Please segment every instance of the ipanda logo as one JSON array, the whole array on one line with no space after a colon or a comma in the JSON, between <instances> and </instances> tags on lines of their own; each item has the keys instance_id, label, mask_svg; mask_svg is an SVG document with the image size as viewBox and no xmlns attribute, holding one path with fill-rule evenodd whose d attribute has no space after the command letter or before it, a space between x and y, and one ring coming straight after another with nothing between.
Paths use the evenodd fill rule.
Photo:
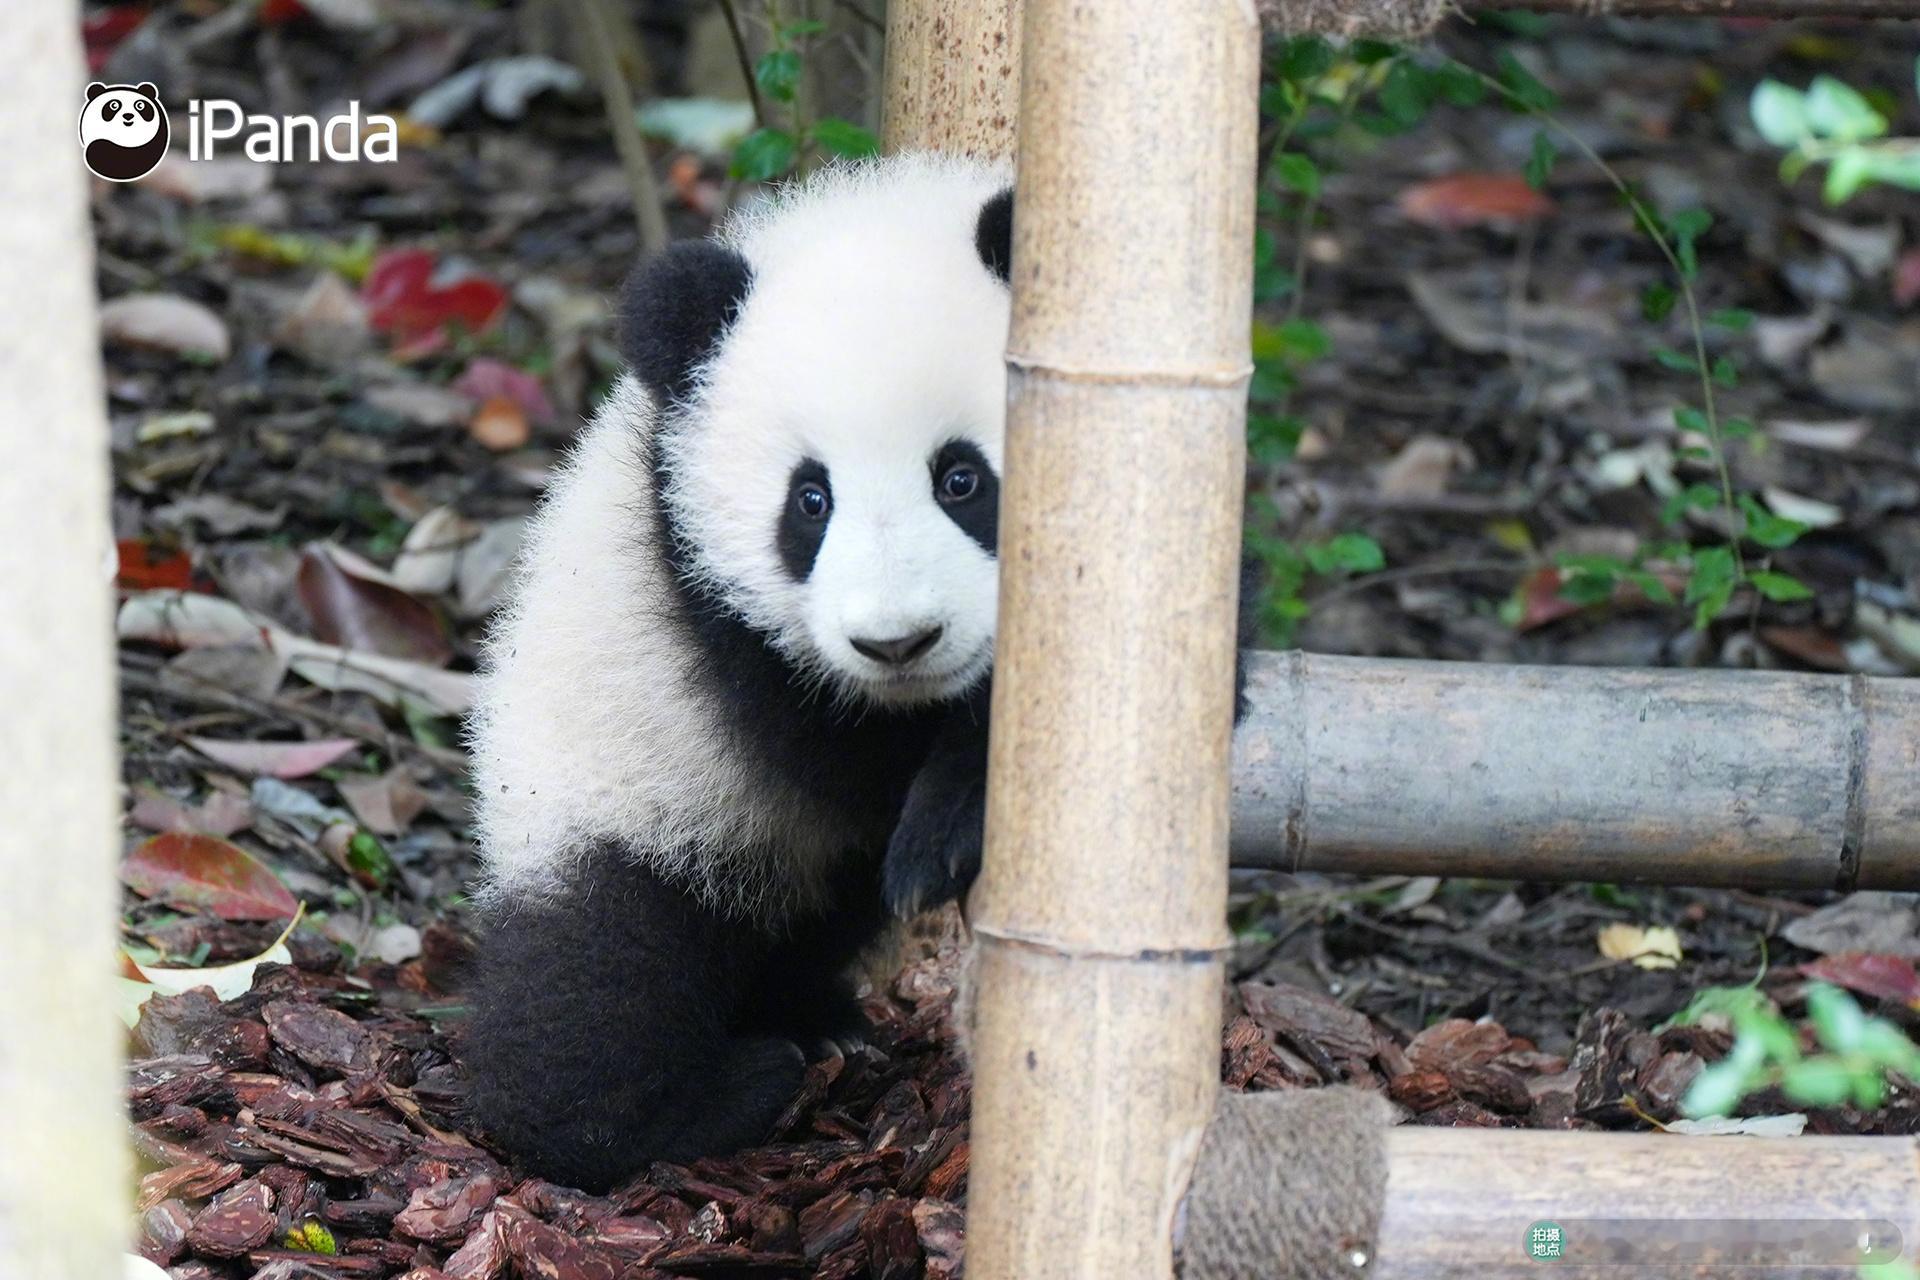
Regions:
<instances>
[{"instance_id":1,"label":"ipanda logo","mask_svg":"<svg viewBox=\"0 0 1920 1280\"><path fill-rule=\"evenodd\" d=\"M348 101L345 113L328 117L247 115L236 102L219 99L189 102L189 159L216 158L221 143L244 137L240 147L247 158L261 162L308 160L391 162L397 159L398 127L391 115L370 114L362 118L358 101ZM171 140L169 118L153 83L110 85L97 82L88 85L78 127L86 167L98 177L115 182L129 182L150 174L166 154Z\"/></svg>"}]
</instances>

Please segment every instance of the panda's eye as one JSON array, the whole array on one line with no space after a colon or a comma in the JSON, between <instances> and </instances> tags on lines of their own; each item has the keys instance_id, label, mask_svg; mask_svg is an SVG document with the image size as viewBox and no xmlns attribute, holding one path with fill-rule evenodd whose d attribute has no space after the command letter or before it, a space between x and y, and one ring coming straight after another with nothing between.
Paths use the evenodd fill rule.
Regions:
<instances>
[{"instance_id":1,"label":"panda's eye","mask_svg":"<svg viewBox=\"0 0 1920 1280\"><path fill-rule=\"evenodd\" d=\"M152 115L152 107L144 100L137 103L135 108L140 116L144 119L151 119Z\"/></svg>"},{"instance_id":2,"label":"panda's eye","mask_svg":"<svg viewBox=\"0 0 1920 1280\"><path fill-rule=\"evenodd\" d=\"M936 490L941 501L951 503L963 502L975 495L979 488L979 476L974 467L964 463L958 463L946 469L939 478Z\"/></svg>"},{"instance_id":3,"label":"panda's eye","mask_svg":"<svg viewBox=\"0 0 1920 1280\"><path fill-rule=\"evenodd\" d=\"M110 118L118 114L120 110L120 105L117 98L109 98L105 103L102 109L103 117Z\"/></svg>"},{"instance_id":4,"label":"panda's eye","mask_svg":"<svg viewBox=\"0 0 1920 1280\"><path fill-rule=\"evenodd\" d=\"M799 515L808 520L817 521L825 520L831 511L831 499L824 487L814 482L804 482L795 489L793 499L795 509Z\"/></svg>"}]
</instances>

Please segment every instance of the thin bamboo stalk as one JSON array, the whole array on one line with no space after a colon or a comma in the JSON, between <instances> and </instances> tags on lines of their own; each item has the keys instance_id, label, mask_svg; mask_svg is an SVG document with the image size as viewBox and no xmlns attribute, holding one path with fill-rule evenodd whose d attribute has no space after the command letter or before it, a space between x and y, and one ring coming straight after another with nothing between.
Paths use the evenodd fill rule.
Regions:
<instances>
[{"instance_id":1,"label":"thin bamboo stalk","mask_svg":"<svg viewBox=\"0 0 1920 1280\"><path fill-rule=\"evenodd\" d=\"M1754 888L1920 889L1920 681L1772 673L1564 668L1355 659L1291 653L1254 655L1249 664L1249 713L1236 735L1232 856L1237 865L1344 872L1727 885Z\"/></svg>"},{"instance_id":2,"label":"thin bamboo stalk","mask_svg":"<svg viewBox=\"0 0 1920 1280\"><path fill-rule=\"evenodd\" d=\"M883 138L888 151L931 149L987 158L1008 158L1013 152L1020 87L1020 0L888 0L885 48Z\"/></svg>"},{"instance_id":3,"label":"thin bamboo stalk","mask_svg":"<svg viewBox=\"0 0 1920 1280\"><path fill-rule=\"evenodd\" d=\"M118 851L106 429L84 177L74 127L84 84L74 0L0 5L0 47L9 54L0 100L0 314L0 545L11 550L0 585L0 919L0 1116L0 1275L47 1280L94 1280L121 1273L128 1182L120 1096L120 1029L111 1012L111 959L118 903L115 870Z\"/></svg>"},{"instance_id":4,"label":"thin bamboo stalk","mask_svg":"<svg viewBox=\"0 0 1920 1280\"><path fill-rule=\"evenodd\" d=\"M1026 11L1010 351L1010 402L1000 534L1002 574L984 875L969 903L978 950L968 1273L983 1280L1170 1276L1172 1216L1215 1099L1225 884L1231 649L1242 497L1259 33L1251 5L1222 0L1167 6L1155 0L1029 0Z\"/></svg>"},{"instance_id":5,"label":"thin bamboo stalk","mask_svg":"<svg viewBox=\"0 0 1920 1280\"><path fill-rule=\"evenodd\" d=\"M1567 1244L1566 1263L1608 1263L1578 1273L1631 1276L1710 1274L1735 1280L1770 1280L1785 1275L1818 1280L1858 1280L1861 1262L1889 1259L1900 1248L1909 1262L1920 1247L1920 1143L1913 1138L1804 1137L1775 1139L1398 1127L1387 1134L1389 1176L1376 1254L1365 1273L1377 1280L1537 1280L1547 1268L1527 1254L1534 1225L1557 1223Z\"/></svg>"}]
</instances>

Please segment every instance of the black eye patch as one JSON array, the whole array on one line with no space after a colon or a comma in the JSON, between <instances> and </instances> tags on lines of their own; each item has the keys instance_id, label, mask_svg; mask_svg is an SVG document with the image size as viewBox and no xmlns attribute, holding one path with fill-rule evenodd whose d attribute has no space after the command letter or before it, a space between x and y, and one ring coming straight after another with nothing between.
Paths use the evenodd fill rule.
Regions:
<instances>
[{"instance_id":1,"label":"black eye patch","mask_svg":"<svg viewBox=\"0 0 1920 1280\"><path fill-rule=\"evenodd\" d=\"M802 459L790 475L788 489L775 534L775 546L783 565L795 581L804 581L809 577L824 539L832 512L832 493L826 466L813 459Z\"/></svg>"},{"instance_id":2,"label":"black eye patch","mask_svg":"<svg viewBox=\"0 0 1920 1280\"><path fill-rule=\"evenodd\" d=\"M998 478L984 454L970 442L957 440L943 445L930 460L930 472L934 497L948 517L989 555L997 555L998 509Z\"/></svg>"}]
</instances>

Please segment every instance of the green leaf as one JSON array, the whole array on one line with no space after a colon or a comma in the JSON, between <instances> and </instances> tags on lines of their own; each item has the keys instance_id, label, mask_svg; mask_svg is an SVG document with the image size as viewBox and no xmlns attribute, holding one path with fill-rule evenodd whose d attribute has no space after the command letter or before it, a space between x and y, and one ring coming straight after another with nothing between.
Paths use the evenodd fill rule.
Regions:
<instances>
[{"instance_id":1,"label":"green leaf","mask_svg":"<svg viewBox=\"0 0 1920 1280\"><path fill-rule=\"evenodd\" d=\"M1685 602L1696 606L1695 627L1704 630L1729 602L1738 577L1738 567L1730 548L1720 546L1696 549L1685 593Z\"/></svg>"},{"instance_id":2,"label":"green leaf","mask_svg":"<svg viewBox=\"0 0 1920 1280\"><path fill-rule=\"evenodd\" d=\"M1760 1071L1730 1059L1705 1067L1696 1075L1681 1104L1682 1111L1691 1119L1727 1115L1748 1092L1760 1085Z\"/></svg>"},{"instance_id":3,"label":"green leaf","mask_svg":"<svg viewBox=\"0 0 1920 1280\"><path fill-rule=\"evenodd\" d=\"M357 830L349 840L346 850L346 861L349 867L376 888L383 889L393 883L397 876L397 871L388 852L378 839L365 830Z\"/></svg>"},{"instance_id":4,"label":"green leaf","mask_svg":"<svg viewBox=\"0 0 1920 1280\"><path fill-rule=\"evenodd\" d=\"M1563 581L1557 594L1559 598L1583 607L1595 605L1612 600L1618 579L1610 575L1587 573L1574 573Z\"/></svg>"},{"instance_id":5,"label":"green leaf","mask_svg":"<svg viewBox=\"0 0 1920 1280\"><path fill-rule=\"evenodd\" d=\"M1256 461L1270 465L1288 461L1293 457L1305 428L1305 422L1296 416L1249 414L1247 421L1248 450Z\"/></svg>"},{"instance_id":6,"label":"green leaf","mask_svg":"<svg viewBox=\"0 0 1920 1280\"><path fill-rule=\"evenodd\" d=\"M1711 376L1716 384L1729 389L1735 388L1738 384L1739 378L1738 367L1731 358L1724 356L1714 358L1711 369Z\"/></svg>"},{"instance_id":7,"label":"green leaf","mask_svg":"<svg viewBox=\"0 0 1920 1280\"><path fill-rule=\"evenodd\" d=\"M1683 405L1674 407L1673 414L1676 427L1683 431L1707 435L1711 435L1710 423L1702 411L1692 406Z\"/></svg>"},{"instance_id":8,"label":"green leaf","mask_svg":"<svg viewBox=\"0 0 1920 1280\"><path fill-rule=\"evenodd\" d=\"M1635 569L1624 575L1627 580L1637 587L1647 599L1657 604L1670 605L1674 603L1674 597L1669 587L1657 576L1647 571Z\"/></svg>"},{"instance_id":9,"label":"green leaf","mask_svg":"<svg viewBox=\"0 0 1920 1280\"><path fill-rule=\"evenodd\" d=\"M1557 104L1556 95L1544 85L1509 51L1502 51L1498 58L1496 78L1511 99L1524 110L1539 112L1551 111Z\"/></svg>"},{"instance_id":10,"label":"green leaf","mask_svg":"<svg viewBox=\"0 0 1920 1280\"><path fill-rule=\"evenodd\" d=\"M1806 121L1813 133L1826 140L1843 142L1864 140L1885 134L1888 126L1886 118L1858 91L1832 76L1823 74L1815 78L1805 96Z\"/></svg>"},{"instance_id":11,"label":"green leaf","mask_svg":"<svg viewBox=\"0 0 1920 1280\"><path fill-rule=\"evenodd\" d=\"M873 133L861 126L836 117L824 117L815 122L812 129L813 140L824 150L838 156L853 158L860 158L875 155L879 150L879 141Z\"/></svg>"},{"instance_id":12,"label":"green leaf","mask_svg":"<svg viewBox=\"0 0 1920 1280\"><path fill-rule=\"evenodd\" d=\"M1306 155L1296 152L1288 152L1279 156L1275 163L1275 173L1283 185L1310 198L1317 196L1321 188L1321 176L1317 165Z\"/></svg>"},{"instance_id":13,"label":"green leaf","mask_svg":"<svg viewBox=\"0 0 1920 1280\"><path fill-rule=\"evenodd\" d=\"M1853 999L1840 989L1825 983L1809 984L1806 995L1808 1016L1822 1044L1837 1053L1850 1054L1861 1046L1868 1018Z\"/></svg>"},{"instance_id":14,"label":"green leaf","mask_svg":"<svg viewBox=\"0 0 1920 1280\"><path fill-rule=\"evenodd\" d=\"M1920 191L1920 144L1912 140L1903 140L1879 145L1870 153L1872 177L1875 181L1910 190Z\"/></svg>"},{"instance_id":15,"label":"green leaf","mask_svg":"<svg viewBox=\"0 0 1920 1280\"><path fill-rule=\"evenodd\" d=\"M1653 349L1651 353L1653 359L1664 368L1679 372L1697 374L1701 368L1694 357L1664 346Z\"/></svg>"},{"instance_id":16,"label":"green leaf","mask_svg":"<svg viewBox=\"0 0 1920 1280\"><path fill-rule=\"evenodd\" d=\"M787 131L771 128L761 128L743 138L735 148L731 171L733 176L750 181L767 181L785 174L792 168L797 148L796 139Z\"/></svg>"},{"instance_id":17,"label":"green leaf","mask_svg":"<svg viewBox=\"0 0 1920 1280\"><path fill-rule=\"evenodd\" d=\"M814 19L801 19L787 24L779 29L779 35L782 40L793 40L823 34L827 29L826 22Z\"/></svg>"},{"instance_id":18,"label":"green leaf","mask_svg":"<svg viewBox=\"0 0 1920 1280\"><path fill-rule=\"evenodd\" d=\"M1722 438L1728 440L1749 440L1757 437L1757 428L1751 420L1744 417L1733 417L1722 420L1720 427Z\"/></svg>"},{"instance_id":19,"label":"green leaf","mask_svg":"<svg viewBox=\"0 0 1920 1280\"><path fill-rule=\"evenodd\" d=\"M1326 39L1316 36L1302 36L1288 41L1280 60L1280 73L1283 78L1296 84L1319 77L1332 67L1335 53Z\"/></svg>"},{"instance_id":20,"label":"green leaf","mask_svg":"<svg viewBox=\"0 0 1920 1280\"><path fill-rule=\"evenodd\" d=\"M1476 105L1485 99L1486 85L1475 72L1454 62L1446 62L1433 70L1434 87L1441 98L1453 106L1468 107Z\"/></svg>"},{"instance_id":21,"label":"green leaf","mask_svg":"<svg viewBox=\"0 0 1920 1280\"><path fill-rule=\"evenodd\" d=\"M1647 321L1654 323L1662 322L1671 314L1679 296L1676 290L1664 282L1657 281L1648 285L1642 294L1641 301L1642 314Z\"/></svg>"},{"instance_id":22,"label":"green leaf","mask_svg":"<svg viewBox=\"0 0 1920 1280\"><path fill-rule=\"evenodd\" d=\"M1862 147L1847 147L1832 157L1822 186L1822 196L1827 204L1836 205L1843 203L1854 195L1874 176L1874 163L1871 152Z\"/></svg>"},{"instance_id":23,"label":"green leaf","mask_svg":"<svg viewBox=\"0 0 1920 1280\"><path fill-rule=\"evenodd\" d=\"M1810 137L1811 131L1807 116L1805 96L1802 92L1778 81L1764 80L1754 89L1749 106L1751 118L1756 129L1769 144L1778 147L1795 147Z\"/></svg>"},{"instance_id":24,"label":"green leaf","mask_svg":"<svg viewBox=\"0 0 1920 1280\"><path fill-rule=\"evenodd\" d=\"M1828 1056L1814 1056L1791 1064L1783 1070L1780 1082L1782 1091L1791 1099L1804 1105L1818 1107L1840 1105L1853 1093L1854 1073L1843 1060Z\"/></svg>"},{"instance_id":25,"label":"green leaf","mask_svg":"<svg viewBox=\"0 0 1920 1280\"><path fill-rule=\"evenodd\" d=\"M1798 580L1788 575L1770 571L1755 571L1749 575L1750 580L1766 599L1777 602L1790 602L1813 598L1813 591Z\"/></svg>"},{"instance_id":26,"label":"green leaf","mask_svg":"<svg viewBox=\"0 0 1920 1280\"><path fill-rule=\"evenodd\" d=\"M1708 323L1736 332L1745 331L1751 327L1755 318L1752 312L1745 309L1725 308L1713 311L1708 317Z\"/></svg>"},{"instance_id":27,"label":"green leaf","mask_svg":"<svg viewBox=\"0 0 1920 1280\"><path fill-rule=\"evenodd\" d=\"M1667 230L1673 239L1675 251L1683 278L1691 281L1697 274L1698 267L1696 242L1712 225L1712 217L1706 210L1697 208L1677 212L1667 220Z\"/></svg>"},{"instance_id":28,"label":"green leaf","mask_svg":"<svg viewBox=\"0 0 1920 1280\"><path fill-rule=\"evenodd\" d=\"M1382 112L1403 128L1412 128L1424 117L1431 102L1431 88L1426 71L1409 60L1400 60L1390 69L1379 91L1378 99Z\"/></svg>"},{"instance_id":29,"label":"green leaf","mask_svg":"<svg viewBox=\"0 0 1920 1280\"><path fill-rule=\"evenodd\" d=\"M761 91L780 101L793 101L802 71L802 58L796 50L782 48L773 50L761 56L754 65L754 78Z\"/></svg>"},{"instance_id":30,"label":"green leaf","mask_svg":"<svg viewBox=\"0 0 1920 1280\"><path fill-rule=\"evenodd\" d=\"M1395 56L1401 51L1396 45L1384 41L1372 39L1360 39L1353 42L1348 48L1348 55L1360 66L1371 66Z\"/></svg>"},{"instance_id":31,"label":"green leaf","mask_svg":"<svg viewBox=\"0 0 1920 1280\"><path fill-rule=\"evenodd\" d=\"M1714 508L1720 501L1720 490L1703 483L1696 483L1673 495L1663 505L1660 517L1663 523L1671 524L1688 510L1704 510ZM1690 553L1683 548L1675 555L1662 558L1675 558Z\"/></svg>"},{"instance_id":32,"label":"green leaf","mask_svg":"<svg viewBox=\"0 0 1920 1280\"><path fill-rule=\"evenodd\" d=\"M1801 522L1776 515L1763 507L1749 494L1739 494L1737 502L1746 519L1745 535L1754 542L1769 549L1780 549L1793 545L1810 527Z\"/></svg>"},{"instance_id":33,"label":"green leaf","mask_svg":"<svg viewBox=\"0 0 1920 1280\"><path fill-rule=\"evenodd\" d=\"M1354 572L1374 572L1384 567L1384 554L1378 543L1368 535L1357 533L1342 533L1322 544L1305 548L1306 559L1316 573L1325 574L1338 570Z\"/></svg>"},{"instance_id":34,"label":"green leaf","mask_svg":"<svg viewBox=\"0 0 1920 1280\"><path fill-rule=\"evenodd\" d=\"M1543 130L1535 133L1530 157L1525 169L1525 177L1530 186L1537 190L1543 189L1549 180L1557 155L1556 149L1547 133Z\"/></svg>"}]
</instances>

